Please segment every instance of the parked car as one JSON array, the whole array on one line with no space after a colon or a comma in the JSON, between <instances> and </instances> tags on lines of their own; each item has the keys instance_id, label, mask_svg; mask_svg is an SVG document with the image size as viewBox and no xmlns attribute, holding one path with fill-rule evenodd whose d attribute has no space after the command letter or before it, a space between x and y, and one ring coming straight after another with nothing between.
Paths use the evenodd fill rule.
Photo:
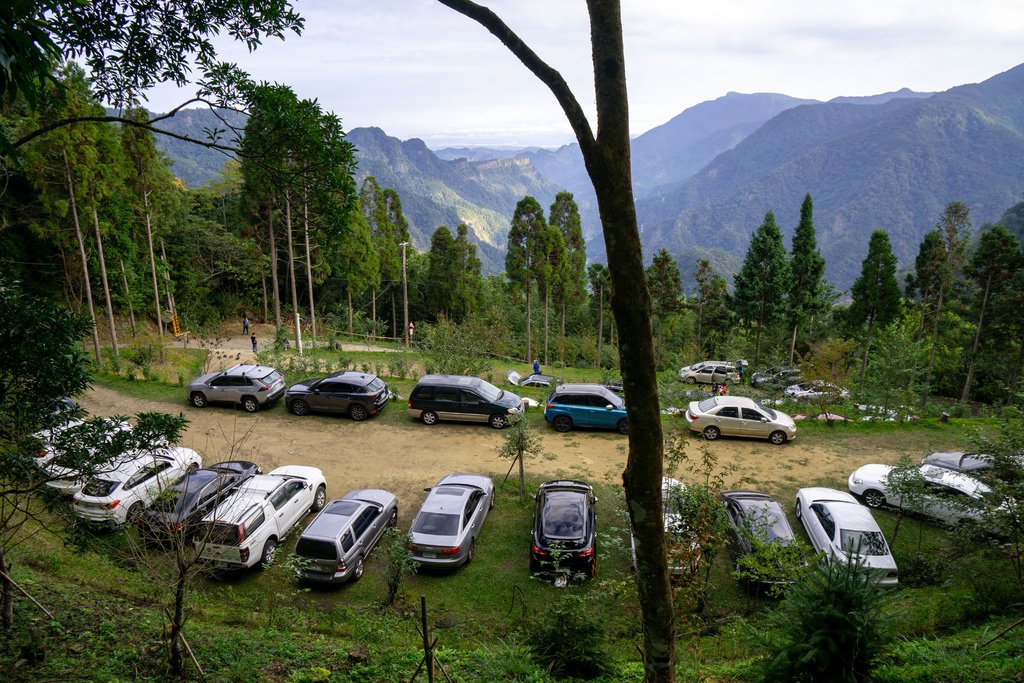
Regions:
<instances>
[{"instance_id":1,"label":"parked car","mask_svg":"<svg viewBox=\"0 0 1024 683\"><path fill-rule=\"evenodd\" d=\"M326 502L326 482L323 472L319 468L293 465L276 468L268 473L248 478L203 518L203 530L197 534L196 542L200 547L200 558L219 569L237 570L272 564L279 544L308 513L322 510Z\"/></svg>"},{"instance_id":2,"label":"parked car","mask_svg":"<svg viewBox=\"0 0 1024 683\"><path fill-rule=\"evenodd\" d=\"M530 551L530 573L546 571L579 573L589 577L595 576L597 570L596 499L592 487L584 482L573 480L556 480L543 483L535 497L536 501Z\"/></svg>"},{"instance_id":3,"label":"parked car","mask_svg":"<svg viewBox=\"0 0 1024 683\"><path fill-rule=\"evenodd\" d=\"M43 472L46 486L65 496L72 496L81 491L86 482L80 470L67 466L71 457L62 456L54 442L59 440L59 434L81 427L85 421L73 419L62 426L48 431L49 437L42 441L34 462ZM116 455L100 467L101 470L112 470L137 456L136 452ZM115 437L116 433L131 430L131 424L122 421L114 425L113 430L107 434L109 444ZM93 473L98 471L93 467ZM94 451L91 457L96 455Z\"/></svg>"},{"instance_id":4,"label":"parked car","mask_svg":"<svg viewBox=\"0 0 1024 683\"><path fill-rule=\"evenodd\" d=\"M245 481L254 475L239 472L234 467L222 468L215 465L208 468L194 470L181 479L173 486L162 493L150 507L135 522L149 537L160 538L172 535L191 536L205 515L225 500Z\"/></svg>"},{"instance_id":5,"label":"parked car","mask_svg":"<svg viewBox=\"0 0 1024 683\"><path fill-rule=\"evenodd\" d=\"M775 445L780 445L795 438L797 430L794 422L789 415L770 408L749 398L740 396L713 396L699 402L691 402L685 414L689 430L702 434L707 440L715 440L721 435L739 436L753 438L766 438Z\"/></svg>"},{"instance_id":6,"label":"parked car","mask_svg":"<svg viewBox=\"0 0 1024 683\"><path fill-rule=\"evenodd\" d=\"M239 364L221 372L207 373L193 380L188 387L189 402L198 409L216 403L239 405L252 414L263 408L269 407L285 394L285 382L282 374L269 367L250 364Z\"/></svg>"},{"instance_id":7,"label":"parked car","mask_svg":"<svg viewBox=\"0 0 1024 683\"><path fill-rule=\"evenodd\" d=\"M980 519L978 504L982 498L990 492L989 487L977 479L966 474L929 464L922 464L917 468L928 490L920 495L908 496L904 502L901 495L893 491L888 479L895 467L889 465L877 464L867 464L855 470L848 479L848 488L850 492L861 498L868 507L877 508L887 505L899 507L902 501L905 509L948 523L957 523L966 519Z\"/></svg>"},{"instance_id":8,"label":"parked car","mask_svg":"<svg viewBox=\"0 0 1024 683\"><path fill-rule=\"evenodd\" d=\"M823 381L812 381L794 384L787 387L784 391L784 396L798 400L816 400L823 397L828 396L835 398L848 399L850 394L848 390Z\"/></svg>"},{"instance_id":9,"label":"parked car","mask_svg":"<svg viewBox=\"0 0 1024 683\"><path fill-rule=\"evenodd\" d=\"M361 421L382 411L389 401L391 394L386 384L375 375L350 371L340 371L319 379L310 379L294 384L285 391L285 405L293 413L300 416L315 412L347 414L354 421Z\"/></svg>"},{"instance_id":10,"label":"parked car","mask_svg":"<svg viewBox=\"0 0 1024 683\"><path fill-rule=\"evenodd\" d=\"M679 374L680 379L687 383L695 384L717 384L740 383L740 377L736 368L733 364L717 361L704 361L680 369Z\"/></svg>"},{"instance_id":11,"label":"parked car","mask_svg":"<svg viewBox=\"0 0 1024 683\"><path fill-rule=\"evenodd\" d=\"M736 560L755 552L758 544L772 544L787 546L795 541L795 535L789 523L782 506L776 499L765 493L750 491L726 491L719 494L727 513L731 526L729 549ZM777 583L786 579L766 583Z\"/></svg>"},{"instance_id":12,"label":"parked car","mask_svg":"<svg viewBox=\"0 0 1024 683\"><path fill-rule=\"evenodd\" d=\"M440 420L450 420L488 423L492 428L501 429L521 419L524 411L521 397L501 389L477 377L450 375L428 375L421 378L411 392L408 402L410 416L428 425L434 425Z\"/></svg>"},{"instance_id":13,"label":"parked car","mask_svg":"<svg viewBox=\"0 0 1024 683\"><path fill-rule=\"evenodd\" d=\"M621 397L603 385L597 384L565 384L556 387L545 400L544 409L544 417L558 432L569 432L575 427L591 427L613 429L625 435L628 431L625 403Z\"/></svg>"},{"instance_id":14,"label":"parked car","mask_svg":"<svg viewBox=\"0 0 1024 683\"><path fill-rule=\"evenodd\" d=\"M488 513L494 503L494 483L487 477L470 474L452 474L444 477L433 487L427 490L428 494L412 522L409 535L409 547L414 560L425 566L454 568L471 562L476 552L476 542Z\"/></svg>"},{"instance_id":15,"label":"parked car","mask_svg":"<svg viewBox=\"0 0 1024 683\"><path fill-rule=\"evenodd\" d=\"M341 498L330 501L301 534L295 546L296 572L299 578L313 582L336 583L358 580L363 575L365 559L380 540L386 529L397 526L398 504L396 496L388 491L377 489L362 489L348 492Z\"/></svg>"},{"instance_id":16,"label":"parked car","mask_svg":"<svg viewBox=\"0 0 1024 683\"><path fill-rule=\"evenodd\" d=\"M703 558L702 549L696 537L684 519L681 510L683 502L681 498L686 489L685 483L670 477L664 477L662 485L662 508L664 519L666 549L669 573L673 577L686 577L695 574L699 569ZM631 529L630 538L630 553L631 569L636 567L636 541Z\"/></svg>"},{"instance_id":17,"label":"parked car","mask_svg":"<svg viewBox=\"0 0 1024 683\"><path fill-rule=\"evenodd\" d=\"M849 493L827 488L812 487L799 489L797 493L795 513L802 523L816 552L823 553L826 562L845 562L856 554L865 566L877 574L880 586L893 587L898 584L898 569L883 535L868 508L862 505Z\"/></svg>"},{"instance_id":18,"label":"parked car","mask_svg":"<svg viewBox=\"0 0 1024 683\"><path fill-rule=\"evenodd\" d=\"M755 387L787 387L802 381L801 369L787 366L777 366L753 373L751 377L751 385Z\"/></svg>"},{"instance_id":19,"label":"parked car","mask_svg":"<svg viewBox=\"0 0 1024 683\"><path fill-rule=\"evenodd\" d=\"M534 373L524 378L517 371L509 370L506 376L508 383L515 386L526 387L541 387L545 388L557 385L561 383L558 379L548 375Z\"/></svg>"},{"instance_id":20,"label":"parked car","mask_svg":"<svg viewBox=\"0 0 1024 683\"><path fill-rule=\"evenodd\" d=\"M84 483L83 488L74 495L72 509L77 516L89 522L120 524L135 521L163 491L173 485L185 474L198 468L201 464L201 456L191 448L173 447L150 453L138 454L121 462L110 470L98 474Z\"/></svg>"}]
</instances>

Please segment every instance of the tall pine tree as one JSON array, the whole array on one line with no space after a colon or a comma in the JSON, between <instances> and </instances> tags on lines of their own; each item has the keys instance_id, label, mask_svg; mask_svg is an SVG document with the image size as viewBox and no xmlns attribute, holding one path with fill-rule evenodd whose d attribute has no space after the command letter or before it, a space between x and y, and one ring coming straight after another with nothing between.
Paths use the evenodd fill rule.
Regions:
<instances>
[{"instance_id":1,"label":"tall pine tree","mask_svg":"<svg viewBox=\"0 0 1024 683\"><path fill-rule=\"evenodd\" d=\"M827 297L828 287L824 278L825 261L816 244L816 236L813 221L813 205L810 193L805 196L801 209L800 221L793 235L790 263L791 276L788 301L789 320L792 330L790 349L790 364L794 362L798 330L810 320L827 312L830 306L830 302Z\"/></svg>"},{"instance_id":2,"label":"tall pine tree","mask_svg":"<svg viewBox=\"0 0 1024 683\"><path fill-rule=\"evenodd\" d=\"M525 196L516 206L508 235L505 272L515 296L524 296L526 307L526 354L525 359L528 363L533 356L532 344L531 307L531 292L536 276L535 267L538 259L537 250L539 237L546 227L544 213L538 202L532 196Z\"/></svg>"},{"instance_id":3,"label":"tall pine tree","mask_svg":"<svg viewBox=\"0 0 1024 683\"><path fill-rule=\"evenodd\" d=\"M868 248L868 252L862 263L861 273L851 289L852 302L847 312L847 319L851 325L864 330L865 338L860 377L862 384L866 373L873 335L877 328L886 326L895 319L899 312L901 299L899 287L896 278L896 269L897 261L892 251L887 232L881 229L873 231Z\"/></svg>"},{"instance_id":4,"label":"tall pine tree","mask_svg":"<svg viewBox=\"0 0 1024 683\"><path fill-rule=\"evenodd\" d=\"M769 209L762 224L753 235L741 270L734 278L733 308L746 322L756 326L754 365L759 365L762 334L765 327L775 321L784 309L785 303L784 298L789 289L790 275L789 265L781 233L776 223L773 212Z\"/></svg>"}]
</instances>

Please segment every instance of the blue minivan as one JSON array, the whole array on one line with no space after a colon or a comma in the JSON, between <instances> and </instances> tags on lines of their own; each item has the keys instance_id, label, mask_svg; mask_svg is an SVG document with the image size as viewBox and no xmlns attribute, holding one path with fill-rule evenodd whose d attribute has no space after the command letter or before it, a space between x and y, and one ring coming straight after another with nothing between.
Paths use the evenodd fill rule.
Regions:
<instances>
[{"instance_id":1,"label":"blue minivan","mask_svg":"<svg viewBox=\"0 0 1024 683\"><path fill-rule=\"evenodd\" d=\"M597 384L564 384L556 387L546 399L544 411L545 418L558 432L569 432L575 427L588 427L614 429L623 434L628 432L625 404L622 398L605 386Z\"/></svg>"}]
</instances>

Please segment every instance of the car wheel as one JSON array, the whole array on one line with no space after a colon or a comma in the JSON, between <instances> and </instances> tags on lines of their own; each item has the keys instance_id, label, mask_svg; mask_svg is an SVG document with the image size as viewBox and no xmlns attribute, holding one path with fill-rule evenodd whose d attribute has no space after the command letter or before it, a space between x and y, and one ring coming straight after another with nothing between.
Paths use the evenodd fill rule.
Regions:
<instances>
[{"instance_id":1,"label":"car wheel","mask_svg":"<svg viewBox=\"0 0 1024 683\"><path fill-rule=\"evenodd\" d=\"M802 507L801 502L798 498L795 505L795 515L798 519L802 519Z\"/></svg>"},{"instance_id":2,"label":"car wheel","mask_svg":"<svg viewBox=\"0 0 1024 683\"><path fill-rule=\"evenodd\" d=\"M389 528L393 528L397 527L398 523L398 511L396 508L392 513L390 518L386 526Z\"/></svg>"},{"instance_id":3,"label":"car wheel","mask_svg":"<svg viewBox=\"0 0 1024 683\"><path fill-rule=\"evenodd\" d=\"M326 503L326 492L324 484L317 487L314 497L313 503L311 507L311 512L318 512L323 509Z\"/></svg>"},{"instance_id":4,"label":"car wheel","mask_svg":"<svg viewBox=\"0 0 1024 683\"><path fill-rule=\"evenodd\" d=\"M468 550L466 559L465 564L470 564L475 556L475 539L473 539Z\"/></svg>"},{"instance_id":5,"label":"car wheel","mask_svg":"<svg viewBox=\"0 0 1024 683\"><path fill-rule=\"evenodd\" d=\"M437 414L432 411L425 411L421 414L421 418L422 423L429 426L438 423L438 418Z\"/></svg>"},{"instance_id":6,"label":"car wheel","mask_svg":"<svg viewBox=\"0 0 1024 683\"><path fill-rule=\"evenodd\" d=\"M353 572L351 580L354 582L360 579L364 572L364 562L361 556L356 562Z\"/></svg>"},{"instance_id":7,"label":"car wheel","mask_svg":"<svg viewBox=\"0 0 1024 683\"><path fill-rule=\"evenodd\" d=\"M276 553L277 541L275 538L271 537L266 542L263 549L260 562L261 566L268 566L273 564Z\"/></svg>"},{"instance_id":8,"label":"car wheel","mask_svg":"<svg viewBox=\"0 0 1024 683\"><path fill-rule=\"evenodd\" d=\"M259 404L254 397L244 397L242 400L242 406L246 412L253 413L257 412L259 409Z\"/></svg>"},{"instance_id":9,"label":"car wheel","mask_svg":"<svg viewBox=\"0 0 1024 683\"><path fill-rule=\"evenodd\" d=\"M781 445L786 443L787 439L785 433L777 430L771 433L768 438L769 442L775 445Z\"/></svg>"},{"instance_id":10,"label":"car wheel","mask_svg":"<svg viewBox=\"0 0 1024 683\"><path fill-rule=\"evenodd\" d=\"M362 421L366 419L369 414L367 410L364 406L357 404L350 406L349 415L353 421Z\"/></svg>"},{"instance_id":11,"label":"car wheel","mask_svg":"<svg viewBox=\"0 0 1024 683\"><path fill-rule=\"evenodd\" d=\"M621 419L617 424L617 429L618 433L623 434L628 434L628 425L626 419Z\"/></svg>"},{"instance_id":12,"label":"car wheel","mask_svg":"<svg viewBox=\"0 0 1024 683\"><path fill-rule=\"evenodd\" d=\"M142 515L144 507L141 501L137 501L128 508L126 515L126 523L135 523Z\"/></svg>"},{"instance_id":13,"label":"car wheel","mask_svg":"<svg viewBox=\"0 0 1024 683\"><path fill-rule=\"evenodd\" d=\"M190 401L193 406L197 408L203 408L207 406L208 402L204 394L197 392L193 392L190 396Z\"/></svg>"},{"instance_id":14,"label":"car wheel","mask_svg":"<svg viewBox=\"0 0 1024 683\"><path fill-rule=\"evenodd\" d=\"M573 427L573 422L570 417L563 415L559 415L554 418L552 424L556 431L563 433L571 431Z\"/></svg>"},{"instance_id":15,"label":"car wheel","mask_svg":"<svg viewBox=\"0 0 1024 683\"><path fill-rule=\"evenodd\" d=\"M686 378L685 382L689 384L696 384L696 378L692 376Z\"/></svg>"},{"instance_id":16,"label":"car wheel","mask_svg":"<svg viewBox=\"0 0 1024 683\"><path fill-rule=\"evenodd\" d=\"M303 400L297 399L291 402L290 409L292 413L298 416L306 416L309 412L309 405Z\"/></svg>"},{"instance_id":17,"label":"car wheel","mask_svg":"<svg viewBox=\"0 0 1024 683\"><path fill-rule=\"evenodd\" d=\"M504 415L500 414L495 414L490 416L489 421L490 426L494 429L502 429L508 426L509 424L508 418Z\"/></svg>"},{"instance_id":18,"label":"car wheel","mask_svg":"<svg viewBox=\"0 0 1024 683\"><path fill-rule=\"evenodd\" d=\"M720 434L721 434L719 428L712 426L707 426L703 431L703 436L706 440L713 441L719 438Z\"/></svg>"},{"instance_id":19,"label":"car wheel","mask_svg":"<svg viewBox=\"0 0 1024 683\"><path fill-rule=\"evenodd\" d=\"M592 579L597 577L598 573L598 562L596 556L593 561L590 565L585 572L586 576Z\"/></svg>"},{"instance_id":20,"label":"car wheel","mask_svg":"<svg viewBox=\"0 0 1024 683\"><path fill-rule=\"evenodd\" d=\"M199 464L195 462L189 464L186 470L186 473L190 473L195 471L199 468Z\"/></svg>"},{"instance_id":21,"label":"car wheel","mask_svg":"<svg viewBox=\"0 0 1024 683\"><path fill-rule=\"evenodd\" d=\"M886 502L885 496L877 490L870 489L863 492L863 498L866 505L871 508L881 508Z\"/></svg>"}]
</instances>

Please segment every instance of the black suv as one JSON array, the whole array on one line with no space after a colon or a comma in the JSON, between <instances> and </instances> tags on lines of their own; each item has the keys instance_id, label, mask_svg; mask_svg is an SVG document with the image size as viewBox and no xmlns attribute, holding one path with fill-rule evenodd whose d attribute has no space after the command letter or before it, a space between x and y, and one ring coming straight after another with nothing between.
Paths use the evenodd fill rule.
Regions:
<instances>
[{"instance_id":1,"label":"black suv","mask_svg":"<svg viewBox=\"0 0 1024 683\"><path fill-rule=\"evenodd\" d=\"M428 375L421 378L410 394L408 409L410 416L428 425L434 425L440 420L451 420L488 423L492 428L501 429L523 418L523 400L517 395L499 388L477 377L450 375Z\"/></svg>"},{"instance_id":2,"label":"black suv","mask_svg":"<svg viewBox=\"0 0 1024 683\"><path fill-rule=\"evenodd\" d=\"M293 414L301 416L313 412L337 413L349 415L354 421L361 421L381 411L387 404L391 395L386 383L373 374L367 374L351 371L341 371L320 379L310 379L299 382L288 388L285 393L285 405Z\"/></svg>"},{"instance_id":3,"label":"black suv","mask_svg":"<svg viewBox=\"0 0 1024 683\"><path fill-rule=\"evenodd\" d=\"M597 556L596 517L595 510L597 499L591 486L583 482L574 480L555 480L542 484L537 494L530 554L530 569L532 573L549 572L561 573L568 572L580 573L588 577L596 576Z\"/></svg>"},{"instance_id":4,"label":"black suv","mask_svg":"<svg viewBox=\"0 0 1024 683\"><path fill-rule=\"evenodd\" d=\"M259 467L246 461L230 461L213 465L209 468L193 470L171 487L161 493L151 507L136 520L139 527L151 538L164 538L174 535L188 537L192 535L205 515L214 509L244 482L261 471Z\"/></svg>"}]
</instances>

